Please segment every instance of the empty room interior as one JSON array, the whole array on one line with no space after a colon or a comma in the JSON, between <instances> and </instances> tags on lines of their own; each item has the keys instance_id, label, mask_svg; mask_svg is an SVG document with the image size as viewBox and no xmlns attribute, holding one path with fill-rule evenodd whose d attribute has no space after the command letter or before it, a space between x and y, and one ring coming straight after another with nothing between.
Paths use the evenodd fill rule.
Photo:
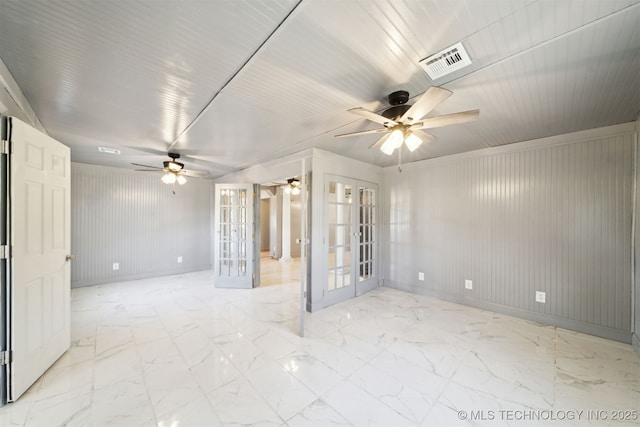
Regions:
<instances>
[{"instance_id":1,"label":"empty room interior","mask_svg":"<svg viewBox=\"0 0 640 427\"><path fill-rule=\"evenodd\" d=\"M170 0L70 1L0 0L0 218L0 426L386 426L640 426L640 273L639 266L640 0Z\"/></svg>"}]
</instances>

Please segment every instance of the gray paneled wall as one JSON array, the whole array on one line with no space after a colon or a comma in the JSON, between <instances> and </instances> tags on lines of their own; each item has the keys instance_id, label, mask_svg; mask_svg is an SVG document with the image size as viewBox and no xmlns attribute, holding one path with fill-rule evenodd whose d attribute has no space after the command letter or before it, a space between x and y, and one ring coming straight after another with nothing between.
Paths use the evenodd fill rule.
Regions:
<instances>
[{"instance_id":1,"label":"gray paneled wall","mask_svg":"<svg viewBox=\"0 0 640 427\"><path fill-rule=\"evenodd\" d=\"M210 268L210 232L211 182L192 178L183 186L177 186L173 195L173 186L164 184L160 181L160 174L136 172L129 170L72 163L71 172L72 194L71 198L72 218L71 243L73 252L78 258L72 263L71 276L72 287L77 287L131 279L200 270ZM113 263L119 263L119 270L113 270ZM178 264L178 257L182 257L182 262Z\"/></svg>"},{"instance_id":2,"label":"gray paneled wall","mask_svg":"<svg viewBox=\"0 0 640 427\"><path fill-rule=\"evenodd\" d=\"M389 221L386 285L499 311L628 342L631 336L631 253L634 168L634 135L627 125L562 137L555 141L530 142L494 150L484 150L461 156L432 160L410 165L400 175L391 168L385 170L385 197L389 202L387 217ZM546 304L535 302L536 290L546 292ZM465 280L472 280L473 290L465 290ZM418 281L418 272L425 272L425 281Z\"/></svg>"}]
</instances>

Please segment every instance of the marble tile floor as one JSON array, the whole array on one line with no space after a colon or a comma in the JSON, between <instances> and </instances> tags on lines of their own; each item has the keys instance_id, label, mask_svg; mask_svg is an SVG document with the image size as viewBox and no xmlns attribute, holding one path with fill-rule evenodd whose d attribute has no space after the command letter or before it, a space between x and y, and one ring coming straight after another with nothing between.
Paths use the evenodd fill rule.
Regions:
<instances>
[{"instance_id":1,"label":"marble tile floor","mask_svg":"<svg viewBox=\"0 0 640 427\"><path fill-rule=\"evenodd\" d=\"M305 314L306 337L298 337L299 287L295 282L250 290L215 289L210 271L194 273L77 289L72 290L72 348L17 401L0 409L0 426L293 426L530 426L637 425L640 408L640 357L624 344L391 289L383 288L312 314Z\"/></svg>"}]
</instances>

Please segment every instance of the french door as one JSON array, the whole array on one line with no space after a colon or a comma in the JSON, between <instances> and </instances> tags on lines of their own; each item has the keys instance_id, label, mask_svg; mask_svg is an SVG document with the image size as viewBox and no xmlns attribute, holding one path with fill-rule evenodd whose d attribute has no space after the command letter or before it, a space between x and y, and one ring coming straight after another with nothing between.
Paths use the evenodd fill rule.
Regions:
<instances>
[{"instance_id":1,"label":"french door","mask_svg":"<svg viewBox=\"0 0 640 427\"><path fill-rule=\"evenodd\" d=\"M256 199L253 184L216 184L215 188L214 261L214 280L216 287L249 288L254 287L255 269L254 204Z\"/></svg>"},{"instance_id":2,"label":"french door","mask_svg":"<svg viewBox=\"0 0 640 427\"><path fill-rule=\"evenodd\" d=\"M378 283L378 238L377 215L377 185L339 176L327 175L325 179L325 232L324 236L327 274L324 292L325 305L330 305L362 294L376 287Z\"/></svg>"}]
</instances>

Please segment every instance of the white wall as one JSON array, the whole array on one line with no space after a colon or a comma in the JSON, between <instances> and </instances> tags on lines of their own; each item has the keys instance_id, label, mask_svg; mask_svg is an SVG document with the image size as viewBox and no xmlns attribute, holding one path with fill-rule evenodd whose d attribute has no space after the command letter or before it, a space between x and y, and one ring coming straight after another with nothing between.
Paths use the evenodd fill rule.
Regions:
<instances>
[{"instance_id":1,"label":"white wall","mask_svg":"<svg viewBox=\"0 0 640 427\"><path fill-rule=\"evenodd\" d=\"M301 255L301 246L295 241L301 237L301 195L284 194L284 197L290 197L290 252L292 258L299 258Z\"/></svg>"},{"instance_id":2,"label":"white wall","mask_svg":"<svg viewBox=\"0 0 640 427\"><path fill-rule=\"evenodd\" d=\"M279 259L282 254L282 241L281 237L282 233L282 197L283 193L281 189L277 189L275 195L270 198L270 215L269 219L270 235L270 254L273 259Z\"/></svg>"}]
</instances>

